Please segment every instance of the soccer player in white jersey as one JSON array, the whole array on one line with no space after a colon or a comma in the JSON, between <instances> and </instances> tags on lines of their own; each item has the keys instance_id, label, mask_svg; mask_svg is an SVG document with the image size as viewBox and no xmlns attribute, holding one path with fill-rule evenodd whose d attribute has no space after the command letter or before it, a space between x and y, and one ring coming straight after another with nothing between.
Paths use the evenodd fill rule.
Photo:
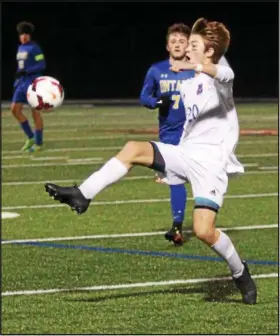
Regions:
<instances>
[{"instance_id":1,"label":"soccer player in white jersey","mask_svg":"<svg viewBox=\"0 0 280 336\"><path fill-rule=\"evenodd\" d=\"M229 67L216 64L227 50L230 40L230 33L222 23L216 22L209 22L203 18L196 21L192 29L187 52L190 63L187 67L196 70L196 77L185 81L182 87L182 98L186 111L186 121L179 145L166 144L159 142L145 142L129 141L117 155L109 160L106 164L87 178L80 186L64 187L49 183L45 184L45 189L54 199L67 204L79 214L86 211L92 199L101 191L109 185L116 182L122 178L136 165L144 166L162 172L172 184L178 184L189 180L191 184L195 201L193 216L193 230L198 239L206 244L227 262L234 280L242 295L243 302L249 304L255 304L257 299L257 290L249 272L247 264L241 260L230 238L223 232L215 228L215 221L217 213L223 202L223 197L227 190L228 178L226 171L230 156L234 154L235 140L228 141L231 130L229 114L234 108L232 94L233 72ZM236 163L231 165L231 173L239 173L242 167L235 157ZM174 71L179 71L181 67L180 61L171 66Z\"/></svg>"}]
</instances>

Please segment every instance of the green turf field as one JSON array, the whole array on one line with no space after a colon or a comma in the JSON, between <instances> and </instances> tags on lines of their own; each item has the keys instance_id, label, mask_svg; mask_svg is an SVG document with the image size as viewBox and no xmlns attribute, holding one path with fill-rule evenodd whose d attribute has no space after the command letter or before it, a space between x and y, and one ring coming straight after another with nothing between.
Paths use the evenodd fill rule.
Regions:
<instances>
[{"instance_id":1,"label":"green turf field","mask_svg":"<svg viewBox=\"0 0 280 336\"><path fill-rule=\"evenodd\" d=\"M116 152L128 139L147 140L156 139L156 134L145 134L144 130L150 130L157 126L156 113L142 108L64 108L45 115L45 150L34 155L20 153L25 138L14 120L6 110L2 117L2 211L20 214L17 218L2 219L2 239L11 241L2 243L2 334L278 334L278 138L274 136L241 136L237 151L239 159L246 167L246 175L230 181L228 193L217 221L218 226L227 230L242 257L248 261L251 272L256 278L259 293L258 304L254 306L247 306L241 303L239 293L227 279L229 272L225 263L218 260L213 252L188 233L189 240L182 247L176 248L164 240L163 234L170 226L169 187L154 183L153 172L143 168L136 168L121 182L105 190L97 196L89 210L81 216L77 216L69 208L51 200L44 190L44 181L56 181L63 185L82 181ZM248 104L237 106L242 129L278 129L278 108L276 104ZM193 203L191 190L188 185L189 200L187 206L186 229L190 229Z\"/></svg>"}]
</instances>

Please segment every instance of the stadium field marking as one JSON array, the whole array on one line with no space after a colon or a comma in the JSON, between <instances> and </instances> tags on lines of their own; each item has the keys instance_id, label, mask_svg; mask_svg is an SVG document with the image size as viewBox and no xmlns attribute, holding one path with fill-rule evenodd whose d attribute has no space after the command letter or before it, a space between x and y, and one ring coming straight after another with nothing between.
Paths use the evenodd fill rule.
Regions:
<instances>
[{"instance_id":1,"label":"stadium field marking","mask_svg":"<svg viewBox=\"0 0 280 336\"><path fill-rule=\"evenodd\" d=\"M21 215L17 213L5 212L1 212L1 219L6 219L15 218L17 217Z\"/></svg>"},{"instance_id":2,"label":"stadium field marking","mask_svg":"<svg viewBox=\"0 0 280 336\"><path fill-rule=\"evenodd\" d=\"M94 150L99 151L105 151L118 150L122 148L122 146L116 146L100 147L94 146L92 147L81 147L77 148L73 147L69 148L58 148L48 149L44 149L44 153L50 152L54 153L55 152L81 152L90 151L90 152ZM15 150L9 151L5 150L7 151L2 151L2 154L9 154L13 153L14 154L22 152L19 150Z\"/></svg>"},{"instance_id":3,"label":"stadium field marking","mask_svg":"<svg viewBox=\"0 0 280 336\"><path fill-rule=\"evenodd\" d=\"M230 277L218 277L214 278L200 278L180 280L172 280L152 282L137 283L110 285L104 285L83 287L63 288L44 289L28 290L12 291L8 291L2 292L2 296L31 295L50 294L66 292L85 291L98 291L111 290L149 287L160 286L166 286L182 284L193 284L222 281L231 280L233 279ZM252 275L252 278L257 279L261 279L278 278L278 273L268 273L266 274L262 274Z\"/></svg>"},{"instance_id":4,"label":"stadium field marking","mask_svg":"<svg viewBox=\"0 0 280 336\"><path fill-rule=\"evenodd\" d=\"M161 199L140 199L128 200L106 201L99 201L90 203L90 206L107 205L121 205L125 204L156 203L161 203L170 202L170 198L165 198ZM63 204L44 204L42 205L28 205L10 206L2 207L2 210L29 209L38 209L49 208L66 207L69 205ZM226 195L225 198L228 199L236 199L255 198L270 197L274 197L279 196L277 192L273 193L250 194L232 195ZM190 200L194 200L195 199L191 197L187 198Z\"/></svg>"},{"instance_id":5,"label":"stadium field marking","mask_svg":"<svg viewBox=\"0 0 280 336\"><path fill-rule=\"evenodd\" d=\"M44 152L45 153L52 152L50 153L59 152L83 152L96 150L97 151L105 151L118 150L122 149L123 146L106 146L102 147L96 146L92 146L90 147L74 147L58 148L54 148L44 149L43 153ZM18 154L22 152L19 150L3 150L2 152L2 156L4 154ZM277 143L277 141L271 140L273 143ZM268 142L263 142L260 144L265 144ZM253 144L257 142L253 142L249 144ZM277 157L278 154L279 153L275 153Z\"/></svg>"},{"instance_id":6,"label":"stadium field marking","mask_svg":"<svg viewBox=\"0 0 280 336\"><path fill-rule=\"evenodd\" d=\"M2 165L2 168L15 168L34 167L42 167L61 166L65 166L74 165L72 166L79 165L77 166L84 165L103 164L107 162L107 159L105 162L104 158L92 157L94 158L86 158L68 159L67 162L61 163L38 163L32 164L34 163L20 164L10 164ZM242 165L245 167L257 167L260 165L257 163L246 163ZM273 166L272 169L276 169Z\"/></svg>"},{"instance_id":7,"label":"stadium field marking","mask_svg":"<svg viewBox=\"0 0 280 336\"><path fill-rule=\"evenodd\" d=\"M149 136L149 134L112 134L112 135L105 136L107 135L80 137L76 137L56 138L48 138L47 142L71 141L84 140L96 140L117 139L136 138L141 138ZM24 141L21 139L15 139L13 140L3 140L2 144L13 143L21 143Z\"/></svg>"},{"instance_id":8,"label":"stadium field marking","mask_svg":"<svg viewBox=\"0 0 280 336\"><path fill-rule=\"evenodd\" d=\"M278 170L279 168L279 166L262 166L264 167L259 167L260 170L272 170L273 169Z\"/></svg>"},{"instance_id":9,"label":"stadium field marking","mask_svg":"<svg viewBox=\"0 0 280 336\"><path fill-rule=\"evenodd\" d=\"M28 181L10 182L4 182L0 184L3 185L12 186L27 185L35 185L47 183L73 183L79 181L83 181L79 179L69 179L67 180L52 180L34 181ZM156 177L154 176L130 176L132 177L128 177L121 179L124 180L134 180L151 179Z\"/></svg>"},{"instance_id":10,"label":"stadium field marking","mask_svg":"<svg viewBox=\"0 0 280 336\"><path fill-rule=\"evenodd\" d=\"M24 154L22 155L21 155L2 156L2 160L26 159L28 159L36 161L42 161L55 160L66 159L84 161L88 160L89 161L95 159L93 158L86 158L88 157L82 158L73 158L73 159L68 156L42 156L38 157L25 155ZM252 158L273 157L277 157L279 153L262 153L258 154L242 154L236 156L239 158ZM101 148L98 148L99 151L108 150L112 150L110 147L110 149L99 147ZM120 147L113 147L113 150L122 148Z\"/></svg>"},{"instance_id":11,"label":"stadium field marking","mask_svg":"<svg viewBox=\"0 0 280 336\"><path fill-rule=\"evenodd\" d=\"M272 152L274 153L268 153L252 154L240 154L236 156L239 158L251 158L268 157L277 157L279 154L276 152Z\"/></svg>"},{"instance_id":12,"label":"stadium field marking","mask_svg":"<svg viewBox=\"0 0 280 336\"><path fill-rule=\"evenodd\" d=\"M68 141L91 140L121 139L140 138L146 138L152 135L154 139L157 135L155 134L113 134L105 136L107 135L81 137L77 137L55 138L48 138L48 142ZM247 140L241 141L243 140L239 141L238 145L242 145L263 144L275 144L279 142L276 140L269 140L265 141L263 140L259 140L253 141ZM13 143L21 143L24 141L21 139L6 140L4 139L2 143L2 144Z\"/></svg>"},{"instance_id":13,"label":"stadium field marking","mask_svg":"<svg viewBox=\"0 0 280 336\"><path fill-rule=\"evenodd\" d=\"M155 232L147 232L133 233L113 234L109 234L87 235L81 236L63 237L59 237L37 238L26 239L6 240L2 240L0 244L14 244L30 242L40 242L61 241L84 240L98 239L117 238L127 238L138 237L153 236L162 235L167 231L159 231ZM248 226L222 227L217 227L223 231L232 231L266 229L278 228L278 224L269 224L265 225L254 225ZM192 233L192 230L183 230L187 233Z\"/></svg>"},{"instance_id":14,"label":"stadium field marking","mask_svg":"<svg viewBox=\"0 0 280 336\"><path fill-rule=\"evenodd\" d=\"M38 185L46 183L70 183L79 182L83 181L83 180L72 178L74 179L58 180L51 180L31 181L26 181L2 182L1 185L4 186L11 186L32 185ZM152 175L152 176L145 175L143 176L134 176L123 178L122 180L128 181L133 180L139 180L152 179L156 177ZM278 171L276 170L272 170L270 171L251 171L245 172L244 176L245 175L264 174L278 173Z\"/></svg>"}]
</instances>

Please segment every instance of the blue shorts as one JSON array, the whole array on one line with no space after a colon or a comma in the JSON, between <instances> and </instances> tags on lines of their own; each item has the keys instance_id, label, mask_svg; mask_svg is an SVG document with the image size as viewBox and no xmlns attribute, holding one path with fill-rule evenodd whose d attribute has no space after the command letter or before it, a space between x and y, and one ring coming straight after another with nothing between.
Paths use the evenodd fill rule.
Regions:
<instances>
[{"instance_id":1,"label":"blue shorts","mask_svg":"<svg viewBox=\"0 0 280 336\"><path fill-rule=\"evenodd\" d=\"M33 76L18 79L14 84L14 90L12 99L12 103L28 103L27 100L27 91L30 84L32 83L35 78L39 77L39 75L31 75Z\"/></svg>"}]
</instances>

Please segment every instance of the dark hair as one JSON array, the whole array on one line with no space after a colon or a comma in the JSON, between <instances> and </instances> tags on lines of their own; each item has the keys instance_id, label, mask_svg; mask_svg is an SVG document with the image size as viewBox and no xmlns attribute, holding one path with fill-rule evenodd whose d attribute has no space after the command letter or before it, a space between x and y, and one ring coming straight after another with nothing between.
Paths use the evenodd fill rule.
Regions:
<instances>
[{"instance_id":1,"label":"dark hair","mask_svg":"<svg viewBox=\"0 0 280 336\"><path fill-rule=\"evenodd\" d=\"M29 22L23 21L19 23L18 23L16 27L17 29L17 31L19 35L23 34L27 34L32 35L33 31L34 33L35 28L33 24Z\"/></svg>"},{"instance_id":2,"label":"dark hair","mask_svg":"<svg viewBox=\"0 0 280 336\"><path fill-rule=\"evenodd\" d=\"M175 23L169 27L167 32L166 39L168 41L169 36L174 33L179 33L184 35L188 38L190 35L190 28L186 25L183 23Z\"/></svg>"}]
</instances>

